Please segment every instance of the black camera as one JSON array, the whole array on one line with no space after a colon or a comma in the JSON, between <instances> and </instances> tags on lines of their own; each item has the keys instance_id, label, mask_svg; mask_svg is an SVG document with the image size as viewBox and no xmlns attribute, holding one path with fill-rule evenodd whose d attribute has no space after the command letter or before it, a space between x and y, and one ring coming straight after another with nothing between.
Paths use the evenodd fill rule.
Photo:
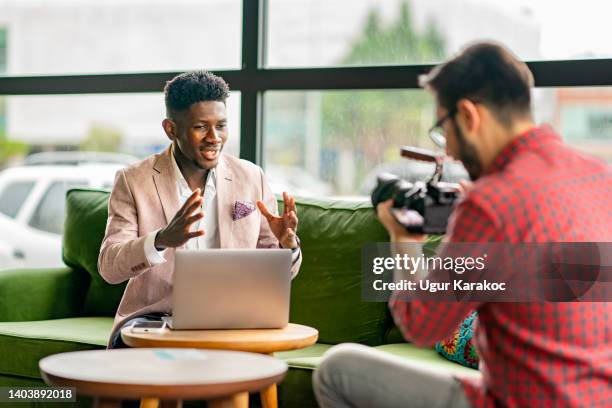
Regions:
<instances>
[{"instance_id":1,"label":"black camera","mask_svg":"<svg viewBox=\"0 0 612 408\"><path fill-rule=\"evenodd\" d=\"M379 203L392 198L393 202L392 214L397 221L405 226L407 230L414 233L435 234L442 234L446 232L447 224L455 202L459 196L460 188L458 184L440 181L443 171L444 157L426 149L411 147L402 147L401 152L402 157L428 162L435 162L435 171L428 181L411 183L393 174L383 173L377 176L377 185L371 195L372 204L376 207Z\"/></svg>"}]
</instances>

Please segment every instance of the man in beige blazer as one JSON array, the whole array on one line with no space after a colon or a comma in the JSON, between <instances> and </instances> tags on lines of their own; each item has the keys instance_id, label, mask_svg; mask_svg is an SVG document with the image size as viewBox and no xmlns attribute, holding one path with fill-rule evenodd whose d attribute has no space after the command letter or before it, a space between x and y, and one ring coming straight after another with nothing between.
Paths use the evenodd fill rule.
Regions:
<instances>
[{"instance_id":1,"label":"man in beige blazer","mask_svg":"<svg viewBox=\"0 0 612 408\"><path fill-rule=\"evenodd\" d=\"M116 315L109 344L111 348L124 347L119 334L121 328L142 320L158 320L172 312L170 302L175 248L289 248L293 250L292 277L297 274L301 263L301 253L296 232L298 221L294 199L284 192L284 212L277 216L277 203L260 167L221 152L228 138L226 106L229 88L223 79L204 71L180 74L167 83L164 90L167 116L161 124L172 144L164 151L118 172L108 205L108 221L98 260L98 268L101 275L107 282L114 284L129 280Z\"/></svg>"}]
</instances>

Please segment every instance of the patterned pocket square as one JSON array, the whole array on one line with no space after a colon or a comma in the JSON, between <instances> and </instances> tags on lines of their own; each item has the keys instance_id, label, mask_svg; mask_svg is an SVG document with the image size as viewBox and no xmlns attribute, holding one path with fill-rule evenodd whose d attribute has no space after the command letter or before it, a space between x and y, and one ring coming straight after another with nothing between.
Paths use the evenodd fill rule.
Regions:
<instances>
[{"instance_id":1,"label":"patterned pocket square","mask_svg":"<svg viewBox=\"0 0 612 408\"><path fill-rule=\"evenodd\" d=\"M245 201L237 200L235 203L234 209L232 217L234 221L238 220L247 216L252 213L255 209L255 204L249 201Z\"/></svg>"}]
</instances>

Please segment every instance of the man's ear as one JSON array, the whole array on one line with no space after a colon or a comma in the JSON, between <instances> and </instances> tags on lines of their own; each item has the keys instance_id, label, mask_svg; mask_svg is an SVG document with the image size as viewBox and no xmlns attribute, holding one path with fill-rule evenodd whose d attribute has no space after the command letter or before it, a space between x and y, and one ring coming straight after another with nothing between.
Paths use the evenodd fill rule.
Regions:
<instances>
[{"instance_id":1,"label":"man's ear","mask_svg":"<svg viewBox=\"0 0 612 408\"><path fill-rule=\"evenodd\" d=\"M164 119L162 122L162 126L168 138L173 141L176 139L177 132L176 125L172 120L168 119Z\"/></svg>"},{"instance_id":2,"label":"man's ear","mask_svg":"<svg viewBox=\"0 0 612 408\"><path fill-rule=\"evenodd\" d=\"M460 99L457 103L457 117L460 122L463 126L466 132L473 133L477 131L480 126L481 122L481 114L478 108L475 103L468 99Z\"/></svg>"}]
</instances>

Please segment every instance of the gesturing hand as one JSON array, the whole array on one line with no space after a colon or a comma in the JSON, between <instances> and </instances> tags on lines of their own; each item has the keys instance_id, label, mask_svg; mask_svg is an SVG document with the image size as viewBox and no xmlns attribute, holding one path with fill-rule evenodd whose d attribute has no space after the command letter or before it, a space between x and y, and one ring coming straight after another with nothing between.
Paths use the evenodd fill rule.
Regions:
<instances>
[{"instance_id":1,"label":"gesturing hand","mask_svg":"<svg viewBox=\"0 0 612 408\"><path fill-rule=\"evenodd\" d=\"M155 247L159 250L167 248L175 248L184 245L189 239L204 235L205 231L201 230L190 232L191 225L204 217L203 211L192 215L202 204L202 198L200 194L200 190L198 187L191 195L177 212L173 218L167 226L159 231L155 238Z\"/></svg>"},{"instance_id":2,"label":"gesturing hand","mask_svg":"<svg viewBox=\"0 0 612 408\"><path fill-rule=\"evenodd\" d=\"M295 200L293 197L289 196L287 192L283 192L284 206L283 214L280 216L276 216L270 213L265 204L261 201L257 201L257 205L262 215L266 218L273 233L278 240L282 248L288 248L292 249L298 247L296 236L296 232L298 223L297 212L295 205Z\"/></svg>"}]
</instances>

